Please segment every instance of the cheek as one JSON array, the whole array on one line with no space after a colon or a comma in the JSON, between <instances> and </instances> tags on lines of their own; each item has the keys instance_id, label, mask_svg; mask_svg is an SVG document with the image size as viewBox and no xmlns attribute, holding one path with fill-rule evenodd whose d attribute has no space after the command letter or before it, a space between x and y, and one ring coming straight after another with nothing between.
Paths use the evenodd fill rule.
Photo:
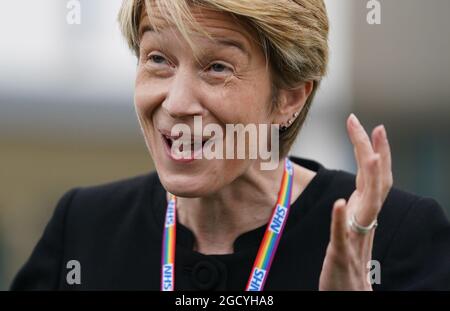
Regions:
<instances>
[{"instance_id":1,"label":"cheek","mask_svg":"<svg viewBox=\"0 0 450 311\"><path fill-rule=\"evenodd\" d=\"M208 102L213 103L218 103L217 105L213 104L209 105L208 109L221 119L224 123L233 124L240 123L244 124L253 123L264 123L271 103L271 94L264 85L260 84L246 83L245 85L237 86L222 90L221 92L212 93Z\"/></svg>"},{"instance_id":2,"label":"cheek","mask_svg":"<svg viewBox=\"0 0 450 311\"><path fill-rule=\"evenodd\" d=\"M156 108L161 104L164 92L165 86L160 83L162 82L154 81L145 77L145 74L138 73L135 85L134 94L134 103L136 107L137 112L142 116L151 116Z\"/></svg>"},{"instance_id":3,"label":"cheek","mask_svg":"<svg viewBox=\"0 0 450 311\"><path fill-rule=\"evenodd\" d=\"M151 109L152 105L152 101L151 94L148 94L145 87L136 86L135 88L134 97L134 103L137 111L140 115L144 115L147 111Z\"/></svg>"}]
</instances>

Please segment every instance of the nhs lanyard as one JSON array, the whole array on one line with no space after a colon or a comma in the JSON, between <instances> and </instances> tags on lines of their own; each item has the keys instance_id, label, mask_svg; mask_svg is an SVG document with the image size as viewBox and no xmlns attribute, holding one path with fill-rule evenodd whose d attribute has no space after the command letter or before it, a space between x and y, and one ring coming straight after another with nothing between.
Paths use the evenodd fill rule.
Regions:
<instances>
[{"instance_id":1,"label":"nhs lanyard","mask_svg":"<svg viewBox=\"0 0 450 311\"><path fill-rule=\"evenodd\" d=\"M263 239L261 243L246 286L246 291L259 291L263 290L273 260L286 224L290 208L291 195L293 180L293 167L290 160L286 157L284 171L276 205L273 210L270 222L267 226ZM167 207L164 227L162 248L161 291L173 291L175 288L175 260L176 238L176 209L177 197L169 193L169 197Z\"/></svg>"}]
</instances>

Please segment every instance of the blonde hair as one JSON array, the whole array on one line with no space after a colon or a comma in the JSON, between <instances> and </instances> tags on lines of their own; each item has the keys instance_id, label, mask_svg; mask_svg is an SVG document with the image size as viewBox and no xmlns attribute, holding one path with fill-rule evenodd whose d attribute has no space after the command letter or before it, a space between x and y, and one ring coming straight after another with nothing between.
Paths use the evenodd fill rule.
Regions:
<instances>
[{"instance_id":1,"label":"blonde hair","mask_svg":"<svg viewBox=\"0 0 450 311\"><path fill-rule=\"evenodd\" d=\"M328 61L328 38L329 24L325 5L323 0L124 0L118 18L121 30L134 54L139 57L139 25L142 11L145 7L153 28L158 29L152 20L151 3L155 4L165 20L176 26L182 35L194 50L195 48L190 39L190 29L195 29L204 33L196 23L190 12L190 4L231 14L239 20L251 26L258 34L257 40L262 47L272 71L274 92L281 88L295 88L303 82L314 81L313 89L302 110L297 118L288 129L280 133L280 155L285 156L294 142L305 120L318 87L322 78L326 73Z\"/></svg>"}]
</instances>

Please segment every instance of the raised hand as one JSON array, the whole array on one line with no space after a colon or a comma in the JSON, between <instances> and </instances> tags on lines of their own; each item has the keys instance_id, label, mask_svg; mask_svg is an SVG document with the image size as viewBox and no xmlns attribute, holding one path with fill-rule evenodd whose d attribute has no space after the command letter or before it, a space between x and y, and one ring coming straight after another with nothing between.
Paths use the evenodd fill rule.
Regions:
<instances>
[{"instance_id":1,"label":"raised hand","mask_svg":"<svg viewBox=\"0 0 450 311\"><path fill-rule=\"evenodd\" d=\"M347 130L352 143L358 168L356 180L356 188L348 200L339 199L334 203L329 244L326 252L319 283L319 290L373 290L367 278L368 271L367 264L371 260L373 243L377 217L392 186L393 182L391 167L391 154L386 132L384 126L380 125L373 130L371 140L363 127L352 113L347 120Z\"/></svg>"}]
</instances>

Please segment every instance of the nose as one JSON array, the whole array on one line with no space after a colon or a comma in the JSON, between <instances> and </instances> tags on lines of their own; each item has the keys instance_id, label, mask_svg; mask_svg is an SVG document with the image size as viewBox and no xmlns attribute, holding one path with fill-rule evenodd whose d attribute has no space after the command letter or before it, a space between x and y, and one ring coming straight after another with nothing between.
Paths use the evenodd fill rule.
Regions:
<instances>
[{"instance_id":1,"label":"nose","mask_svg":"<svg viewBox=\"0 0 450 311\"><path fill-rule=\"evenodd\" d=\"M187 71L178 70L178 71L173 77L168 89L166 97L162 104L162 106L172 118L177 119L185 118L191 116L202 116L204 112L204 107L201 105L199 97L198 83L196 83L195 77Z\"/></svg>"}]
</instances>

